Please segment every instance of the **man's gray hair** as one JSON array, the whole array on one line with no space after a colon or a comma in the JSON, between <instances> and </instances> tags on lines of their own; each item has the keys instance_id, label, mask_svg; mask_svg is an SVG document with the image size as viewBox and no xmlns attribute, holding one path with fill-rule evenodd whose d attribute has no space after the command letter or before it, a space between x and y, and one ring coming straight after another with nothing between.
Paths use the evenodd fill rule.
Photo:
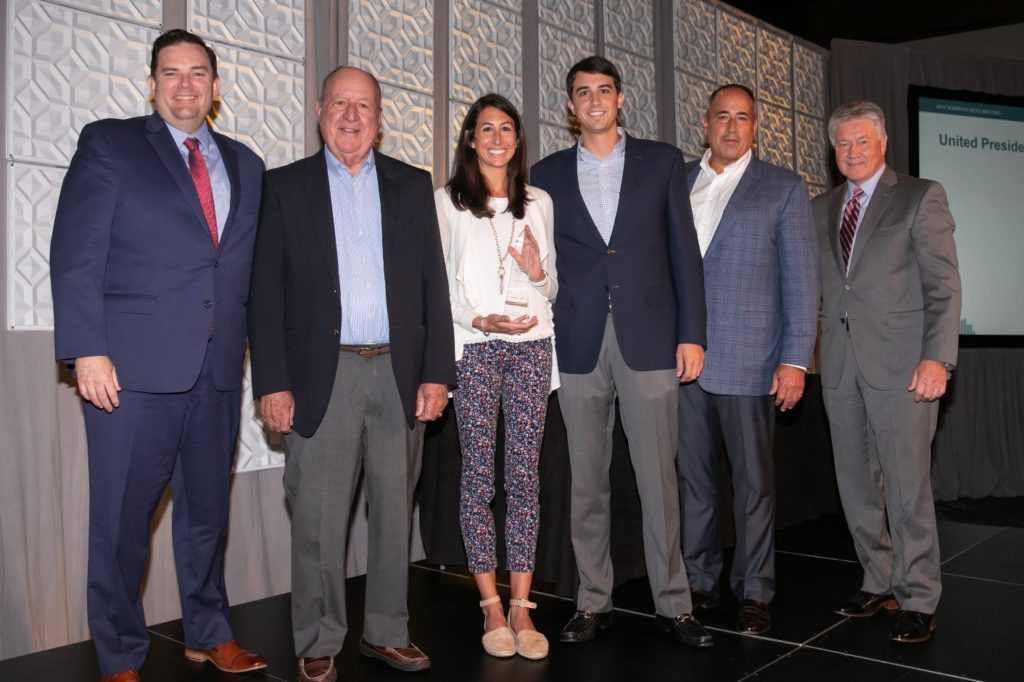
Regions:
<instances>
[{"instance_id":1,"label":"man's gray hair","mask_svg":"<svg viewBox=\"0 0 1024 682\"><path fill-rule=\"evenodd\" d=\"M880 138L885 136L885 114L879 105L873 102L865 100L858 100L841 105L833 112L828 123L828 134L830 142L834 147L837 128L841 125L856 119L867 119L873 122Z\"/></svg>"},{"instance_id":2,"label":"man's gray hair","mask_svg":"<svg viewBox=\"0 0 1024 682\"><path fill-rule=\"evenodd\" d=\"M349 70L362 73L369 77L373 84L375 89L376 105L378 112L382 109L382 95L380 83L374 75L360 68L344 65L333 68L324 78L321 83L318 101L322 103L329 82L334 76L343 71Z\"/></svg>"}]
</instances>

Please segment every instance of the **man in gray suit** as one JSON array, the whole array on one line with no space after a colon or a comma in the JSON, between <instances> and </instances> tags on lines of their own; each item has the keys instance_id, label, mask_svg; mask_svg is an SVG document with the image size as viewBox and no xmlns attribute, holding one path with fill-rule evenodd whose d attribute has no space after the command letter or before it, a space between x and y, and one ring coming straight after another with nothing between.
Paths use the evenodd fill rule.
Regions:
<instances>
[{"instance_id":1,"label":"man in gray suit","mask_svg":"<svg viewBox=\"0 0 1024 682\"><path fill-rule=\"evenodd\" d=\"M941 591L938 542L930 477L930 444L936 428L938 405L957 358L961 292L953 234L954 224L943 188L936 182L896 174L883 160L887 142L883 111L875 103L860 101L841 106L832 115L828 128L838 168L848 181L812 202L819 237L823 283L821 363L824 402L829 417L839 492L864 576L861 590L836 608L837 614L868 618L882 609L901 609L889 638L906 644L928 640L936 624L934 615Z\"/></svg>"},{"instance_id":2,"label":"man in gray suit","mask_svg":"<svg viewBox=\"0 0 1024 682\"><path fill-rule=\"evenodd\" d=\"M757 127L755 99L748 87L729 83L712 92L702 123L709 148L701 159L688 163L687 181L704 269L708 342L704 369L698 381L680 386L678 472L683 523L683 553L695 610L710 609L718 605L718 583L723 563L721 515L720 452L724 441L732 471L736 548L731 571L731 587L740 601L737 630L760 635L772 626L768 607L775 590L774 551L775 490L772 451L776 405L786 412L802 398L806 370L813 357L820 290L817 247L806 185L795 173L759 160L750 151Z\"/></svg>"}]
</instances>

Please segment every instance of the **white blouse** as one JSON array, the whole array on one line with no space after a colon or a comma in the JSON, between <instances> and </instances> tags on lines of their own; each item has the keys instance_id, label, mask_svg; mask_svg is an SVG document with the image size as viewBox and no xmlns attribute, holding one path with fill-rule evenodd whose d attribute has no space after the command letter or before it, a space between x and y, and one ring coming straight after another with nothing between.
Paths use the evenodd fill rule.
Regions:
<instances>
[{"instance_id":1,"label":"white blouse","mask_svg":"<svg viewBox=\"0 0 1024 682\"><path fill-rule=\"evenodd\" d=\"M526 186L529 200L524 218L514 220L516 234L512 236L513 216L506 211L509 199L492 197L488 205L494 210L493 229L487 218L477 218L469 211L456 209L444 186L435 192L435 201L447 272L454 325L456 360L461 359L465 344L499 339L515 343L553 337L554 333L551 304L557 294L553 228L553 208L550 196L538 187ZM499 254L505 255L509 244L521 251L525 226L529 228L538 244L542 268L548 275L541 283L527 285L526 315L538 317L538 325L523 334L513 335L494 333L486 336L471 324L476 317L504 313L506 296L512 274L521 270L510 253L505 258L503 264L499 263ZM557 369L553 361L552 390L559 385ZM499 278L499 265L504 266L504 277Z\"/></svg>"}]
</instances>

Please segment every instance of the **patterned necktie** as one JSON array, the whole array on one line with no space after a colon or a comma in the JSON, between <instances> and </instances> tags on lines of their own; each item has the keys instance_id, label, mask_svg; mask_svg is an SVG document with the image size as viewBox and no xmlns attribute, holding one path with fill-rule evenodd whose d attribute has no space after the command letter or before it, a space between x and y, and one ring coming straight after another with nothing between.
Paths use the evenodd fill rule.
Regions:
<instances>
[{"instance_id":1,"label":"patterned necktie","mask_svg":"<svg viewBox=\"0 0 1024 682\"><path fill-rule=\"evenodd\" d=\"M205 160L199 150L199 142L197 138L190 137L185 139L185 145L189 151L188 163L191 176L194 183L213 243L216 249L219 242L215 206L212 189Z\"/></svg>"},{"instance_id":2,"label":"patterned necktie","mask_svg":"<svg viewBox=\"0 0 1024 682\"><path fill-rule=\"evenodd\" d=\"M855 235L857 228L860 209L860 198L864 193L860 186L854 188L854 194L848 202L845 208L842 220L840 232L840 241L842 252L844 268L848 270Z\"/></svg>"}]
</instances>

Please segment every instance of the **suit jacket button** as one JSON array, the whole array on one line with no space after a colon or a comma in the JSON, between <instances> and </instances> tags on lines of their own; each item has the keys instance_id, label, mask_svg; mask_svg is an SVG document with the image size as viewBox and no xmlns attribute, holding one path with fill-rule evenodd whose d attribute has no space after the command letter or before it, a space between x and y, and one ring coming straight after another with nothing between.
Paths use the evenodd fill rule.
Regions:
<instances>
[{"instance_id":1,"label":"suit jacket button","mask_svg":"<svg viewBox=\"0 0 1024 682\"><path fill-rule=\"evenodd\" d=\"M846 284L844 288L848 291L851 289L850 285Z\"/></svg>"},{"instance_id":2,"label":"suit jacket button","mask_svg":"<svg viewBox=\"0 0 1024 682\"><path fill-rule=\"evenodd\" d=\"M336 328L334 329L333 329L331 333L333 337L339 337L340 335L340 330Z\"/></svg>"},{"instance_id":3,"label":"suit jacket button","mask_svg":"<svg viewBox=\"0 0 1024 682\"><path fill-rule=\"evenodd\" d=\"M202 304L204 308L208 309L212 307L213 306L213 302L211 300L207 299L208 300L204 300Z\"/></svg>"},{"instance_id":4,"label":"suit jacket button","mask_svg":"<svg viewBox=\"0 0 1024 682\"><path fill-rule=\"evenodd\" d=\"M608 247L605 252L607 256L613 255L615 252L616 251Z\"/></svg>"}]
</instances>

